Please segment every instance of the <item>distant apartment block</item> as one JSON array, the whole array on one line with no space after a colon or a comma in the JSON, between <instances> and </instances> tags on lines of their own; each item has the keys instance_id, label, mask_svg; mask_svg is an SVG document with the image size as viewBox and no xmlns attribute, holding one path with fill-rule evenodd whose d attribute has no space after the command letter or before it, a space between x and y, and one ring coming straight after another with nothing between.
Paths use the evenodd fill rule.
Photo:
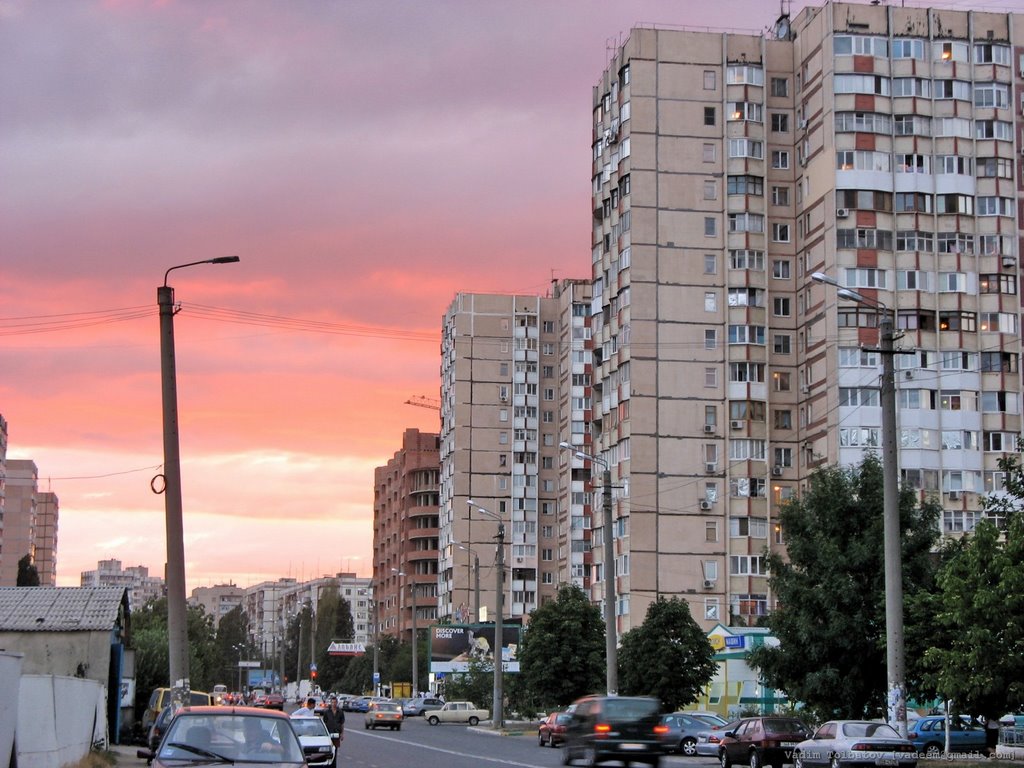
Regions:
<instances>
[{"instance_id":1,"label":"distant apartment block","mask_svg":"<svg viewBox=\"0 0 1024 768\"><path fill-rule=\"evenodd\" d=\"M164 597L164 579L149 575L148 568L140 565L123 568L120 559L99 560L95 570L80 572L80 587L116 587L128 589L131 609L136 611L149 601Z\"/></svg>"},{"instance_id":2,"label":"distant apartment block","mask_svg":"<svg viewBox=\"0 0 1024 768\"><path fill-rule=\"evenodd\" d=\"M374 490L373 595L378 631L411 640L414 609L417 633L437 620L439 459L438 435L408 428L402 436L402 446L388 463L375 469Z\"/></svg>"},{"instance_id":3,"label":"distant apartment block","mask_svg":"<svg viewBox=\"0 0 1024 768\"><path fill-rule=\"evenodd\" d=\"M187 604L201 606L206 614L213 619L215 630L223 617L235 608L241 608L244 600L244 589L234 584L222 584L211 586L193 588Z\"/></svg>"},{"instance_id":4,"label":"distant apartment block","mask_svg":"<svg viewBox=\"0 0 1024 768\"><path fill-rule=\"evenodd\" d=\"M778 19L771 34L757 35L637 27L617 50L593 91L593 421L579 444L610 467L615 490L613 532L593 528L592 598L601 600L604 578L616 578L619 632L640 624L650 604L660 596L681 596L707 628L721 622L755 624L774 608L763 553L786 546L777 511L814 469L831 463L851 464L881 447L879 317L892 312L897 329L899 463L902 481L944 505L943 532L951 536L971 529L980 516L980 495L1003 488L997 464L1021 430L1019 271L1024 130L1024 15L831 1ZM835 287L810 280L819 271L866 298L861 304L844 300ZM615 565L605 564L599 541L614 538ZM596 484L603 467L592 464Z\"/></svg>"},{"instance_id":5,"label":"distant apartment block","mask_svg":"<svg viewBox=\"0 0 1024 768\"><path fill-rule=\"evenodd\" d=\"M494 620L496 515L505 524L505 619L522 619L557 591L558 584L572 579L583 585L588 577L589 488L581 480L574 489L561 441L586 433L590 407L589 280L565 280L554 283L548 296L459 293L444 316L442 337L440 467L440 554L437 610L442 620L476 621L476 560L480 562L480 603L487 620ZM487 516L466 502L471 500L492 514Z\"/></svg>"},{"instance_id":6,"label":"distant apartment block","mask_svg":"<svg viewBox=\"0 0 1024 768\"><path fill-rule=\"evenodd\" d=\"M6 459L4 516L0 546L0 586L17 586L18 562L27 555L34 565L36 560L36 536L38 489L38 472L35 463L30 460Z\"/></svg>"}]
</instances>

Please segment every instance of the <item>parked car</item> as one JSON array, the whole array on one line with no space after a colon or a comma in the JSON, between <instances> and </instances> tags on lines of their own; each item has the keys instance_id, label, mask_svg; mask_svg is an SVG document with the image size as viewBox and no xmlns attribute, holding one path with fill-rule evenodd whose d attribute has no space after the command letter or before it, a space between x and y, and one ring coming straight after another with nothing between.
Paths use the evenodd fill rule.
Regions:
<instances>
[{"instance_id":1,"label":"parked car","mask_svg":"<svg viewBox=\"0 0 1024 768\"><path fill-rule=\"evenodd\" d=\"M142 719L142 725L144 730L148 731L164 708L171 704L171 688L165 687L160 687L153 690ZM214 703L210 694L205 692L191 690L189 700L189 706L209 705Z\"/></svg>"},{"instance_id":2,"label":"parked car","mask_svg":"<svg viewBox=\"0 0 1024 768\"><path fill-rule=\"evenodd\" d=\"M637 697L593 695L577 700L566 729L562 758L563 765L569 765L574 759L581 759L587 765L608 760L617 760L629 765L644 762L656 768L664 751L657 732L661 727L660 701L652 697Z\"/></svg>"},{"instance_id":3,"label":"parked car","mask_svg":"<svg viewBox=\"0 0 1024 768\"><path fill-rule=\"evenodd\" d=\"M720 744L722 736L727 732L733 730L739 725L739 720L735 720L724 724L711 726L706 730L700 732L697 737L696 755L703 756L718 757L718 748Z\"/></svg>"},{"instance_id":4,"label":"parked car","mask_svg":"<svg viewBox=\"0 0 1024 768\"><path fill-rule=\"evenodd\" d=\"M249 707L191 706L180 709L174 716L167 731L156 750L138 749L137 756L152 763L157 768L177 768L191 764L260 764L261 768L301 768L306 765L302 747L287 716L282 713Z\"/></svg>"},{"instance_id":5,"label":"parked car","mask_svg":"<svg viewBox=\"0 0 1024 768\"><path fill-rule=\"evenodd\" d=\"M821 724L810 738L797 744L793 752L793 758L796 768L810 768L814 766L828 766L832 768L846 768L850 766L897 766L901 768L916 768L918 753L912 742L901 737L897 731L885 723L865 721L834 720Z\"/></svg>"},{"instance_id":6,"label":"parked car","mask_svg":"<svg viewBox=\"0 0 1024 768\"><path fill-rule=\"evenodd\" d=\"M472 726L477 725L480 721L489 719L490 715L489 710L478 708L471 702L465 701L452 701L444 704L441 708L425 714L429 724L436 725L443 723L466 723Z\"/></svg>"},{"instance_id":7,"label":"parked car","mask_svg":"<svg viewBox=\"0 0 1024 768\"><path fill-rule=\"evenodd\" d=\"M375 729L379 727L387 727L393 730L400 730L403 720L402 706L398 703L390 701L377 701L370 704L364 718L365 729Z\"/></svg>"},{"instance_id":8,"label":"parked car","mask_svg":"<svg viewBox=\"0 0 1024 768\"><path fill-rule=\"evenodd\" d=\"M687 711L683 710L682 714L691 716L708 723L711 725L725 725L728 721L716 713L702 710L698 711Z\"/></svg>"},{"instance_id":9,"label":"parked car","mask_svg":"<svg viewBox=\"0 0 1024 768\"><path fill-rule=\"evenodd\" d=\"M168 704L160 713L151 725L147 735L147 743L151 749L155 751L168 727L175 713L175 709Z\"/></svg>"},{"instance_id":10,"label":"parked car","mask_svg":"<svg viewBox=\"0 0 1024 768\"><path fill-rule=\"evenodd\" d=\"M665 728L659 732L659 740L667 753L673 753L678 752L688 756L696 756L697 741L699 734L707 730L712 723L696 715L682 712L676 712L662 716L661 723Z\"/></svg>"},{"instance_id":11,"label":"parked car","mask_svg":"<svg viewBox=\"0 0 1024 768\"><path fill-rule=\"evenodd\" d=\"M722 768L729 768L733 765L748 765L752 768L762 768L765 764L777 768L784 764L793 762L792 754L795 746L809 737L810 733L806 727L798 718L781 716L761 716L741 719L735 728L725 733L719 745L719 761Z\"/></svg>"},{"instance_id":12,"label":"parked car","mask_svg":"<svg viewBox=\"0 0 1024 768\"><path fill-rule=\"evenodd\" d=\"M944 752L946 735L945 730L946 715L924 716L909 726L908 737L918 751L928 758L936 758ZM950 749L951 753L972 752L983 752L986 748L986 735L984 727L973 722L969 717L950 717Z\"/></svg>"},{"instance_id":13,"label":"parked car","mask_svg":"<svg viewBox=\"0 0 1024 768\"><path fill-rule=\"evenodd\" d=\"M407 717L423 716L426 712L436 710L442 708L444 703L441 699L430 697L419 697L408 699L403 705L403 714Z\"/></svg>"},{"instance_id":14,"label":"parked car","mask_svg":"<svg viewBox=\"0 0 1024 768\"><path fill-rule=\"evenodd\" d=\"M299 739L308 766L329 766L334 764L334 755L335 747L326 726L320 717L290 718L292 727Z\"/></svg>"},{"instance_id":15,"label":"parked car","mask_svg":"<svg viewBox=\"0 0 1024 768\"><path fill-rule=\"evenodd\" d=\"M571 718L571 714L567 712L553 712L548 715L539 723L538 730L538 736L539 746L544 746L557 747L564 742L566 727Z\"/></svg>"},{"instance_id":16,"label":"parked car","mask_svg":"<svg viewBox=\"0 0 1024 768\"><path fill-rule=\"evenodd\" d=\"M377 702L390 701L390 699L381 697L367 696L362 696L357 698L350 700L351 711L365 713L369 710L371 704Z\"/></svg>"}]
</instances>

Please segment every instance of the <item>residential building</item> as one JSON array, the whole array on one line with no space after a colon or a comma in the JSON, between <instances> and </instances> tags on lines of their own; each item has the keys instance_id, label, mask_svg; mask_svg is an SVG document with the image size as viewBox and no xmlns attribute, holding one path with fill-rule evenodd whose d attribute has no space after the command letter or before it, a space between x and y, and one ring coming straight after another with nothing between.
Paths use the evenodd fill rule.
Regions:
<instances>
[{"instance_id":1,"label":"residential building","mask_svg":"<svg viewBox=\"0 0 1024 768\"><path fill-rule=\"evenodd\" d=\"M572 579L584 584L589 506L582 486L573 494L568 467L558 444L575 429L582 435L589 416L589 280L554 281L549 296L536 296L460 293L455 297L443 320L440 457L440 567L437 608L440 618L456 622L494 619L497 519L505 524L505 620L521 620L557 591L558 584Z\"/></svg>"},{"instance_id":2,"label":"residential building","mask_svg":"<svg viewBox=\"0 0 1024 768\"><path fill-rule=\"evenodd\" d=\"M233 609L242 607L244 599L244 589L232 583L211 586L194 588L188 600L189 605L197 605L202 607L205 613L213 619L215 630L223 617Z\"/></svg>"},{"instance_id":3,"label":"residential building","mask_svg":"<svg viewBox=\"0 0 1024 768\"><path fill-rule=\"evenodd\" d=\"M37 570L41 586L56 587L57 554L59 507L59 500L55 492L49 491L40 491L37 497L36 512L36 523L34 532L35 550L34 564Z\"/></svg>"},{"instance_id":4,"label":"residential building","mask_svg":"<svg viewBox=\"0 0 1024 768\"><path fill-rule=\"evenodd\" d=\"M149 601L163 597L165 592L164 579L149 575L147 566L132 566L122 569L122 561L115 559L98 561L96 570L80 572L80 587L115 587L127 589L131 608L137 611Z\"/></svg>"},{"instance_id":5,"label":"residential building","mask_svg":"<svg viewBox=\"0 0 1024 768\"><path fill-rule=\"evenodd\" d=\"M38 470L33 460L17 459L6 459L5 498L2 547L0 551L0 586L17 586L19 560L28 555L34 566L36 559L36 538L38 483Z\"/></svg>"},{"instance_id":6,"label":"residential building","mask_svg":"<svg viewBox=\"0 0 1024 768\"><path fill-rule=\"evenodd\" d=\"M414 622L418 634L437 620L438 568L438 502L439 484L438 435L408 428L403 435L401 448L386 465L375 469L373 581L372 596L375 602L375 620L378 632L412 640Z\"/></svg>"},{"instance_id":7,"label":"residential building","mask_svg":"<svg viewBox=\"0 0 1024 768\"><path fill-rule=\"evenodd\" d=\"M786 546L777 511L816 467L853 463L880 447L878 316L892 311L897 327L899 462L903 481L942 501L946 534L970 529L980 514L980 494L1002 487L997 462L1021 429L1019 372L1022 97L1024 15L860 3L830 2L779 18L771 34L757 35L637 27L619 47L593 92L593 419L589 434L572 436L574 444L600 461L588 463L596 482L606 464L614 487L614 575L602 557L603 524L594 526L592 598L601 601L606 575L616 579L618 631L637 626L658 596L682 596L705 627L758 623L773 607L763 554ZM866 303L845 302L834 287L810 280L818 271L859 292Z\"/></svg>"},{"instance_id":8,"label":"residential building","mask_svg":"<svg viewBox=\"0 0 1024 768\"><path fill-rule=\"evenodd\" d=\"M288 616L284 609L284 595L294 590L298 580L292 577L282 577L275 581L266 581L244 589L243 609L248 619L251 638L257 651L265 658L274 660L273 664L281 673L279 679L283 678L284 641Z\"/></svg>"}]
</instances>

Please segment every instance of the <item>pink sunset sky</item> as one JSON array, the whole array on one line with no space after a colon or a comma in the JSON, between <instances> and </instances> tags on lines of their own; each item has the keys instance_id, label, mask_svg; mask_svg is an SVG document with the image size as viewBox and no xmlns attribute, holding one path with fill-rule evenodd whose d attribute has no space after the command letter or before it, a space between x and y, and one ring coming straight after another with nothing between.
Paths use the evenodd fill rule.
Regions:
<instances>
[{"instance_id":1,"label":"pink sunset sky","mask_svg":"<svg viewBox=\"0 0 1024 768\"><path fill-rule=\"evenodd\" d=\"M371 574L373 472L399 449L404 429L438 430L437 413L404 404L412 397L439 393L439 322L457 291L544 294L553 278L590 276L591 92L613 50L638 23L760 32L778 17L778 0L594 0L236 1L119 0L48 3L0 0L0 411L9 424L8 457L35 460L42 488L60 497L58 585L78 585L80 573L111 557L162 576L165 554L163 498L149 488L163 461L157 290L169 266L235 254L241 263L174 271L169 281L182 308L175 321L188 588L232 581L242 587L287 575L302 579L344 570Z\"/></svg>"}]
</instances>

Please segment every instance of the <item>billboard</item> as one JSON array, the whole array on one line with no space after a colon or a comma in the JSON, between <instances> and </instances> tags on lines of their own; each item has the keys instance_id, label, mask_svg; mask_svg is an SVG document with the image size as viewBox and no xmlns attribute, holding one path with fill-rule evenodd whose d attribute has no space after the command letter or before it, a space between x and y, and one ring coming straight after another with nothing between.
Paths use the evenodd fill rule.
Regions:
<instances>
[{"instance_id":1,"label":"billboard","mask_svg":"<svg viewBox=\"0 0 1024 768\"><path fill-rule=\"evenodd\" d=\"M476 659L489 664L494 663L495 633L495 624L456 624L452 625L431 625L430 630L430 671L435 674L468 671L471 659ZM504 672L519 672L519 663L517 653L521 637L521 625L503 625L501 656Z\"/></svg>"}]
</instances>

